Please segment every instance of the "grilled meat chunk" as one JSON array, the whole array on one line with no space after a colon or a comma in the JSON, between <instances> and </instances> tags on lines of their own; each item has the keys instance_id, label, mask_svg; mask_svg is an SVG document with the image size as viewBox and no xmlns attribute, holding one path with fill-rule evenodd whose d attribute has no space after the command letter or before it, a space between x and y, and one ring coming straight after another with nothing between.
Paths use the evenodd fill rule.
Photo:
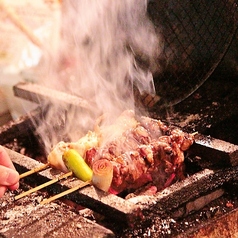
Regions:
<instances>
[{"instance_id":1,"label":"grilled meat chunk","mask_svg":"<svg viewBox=\"0 0 238 238\"><path fill-rule=\"evenodd\" d=\"M106 143L104 146L91 148L86 151L85 161L91 166L97 159L108 159L113 165L113 180L111 186L111 192L116 193L116 194L126 190L136 189L144 185L149 182L151 182L160 190L177 180L184 178L183 172L184 152L186 150L192 145L194 139L192 135L184 132L177 128L169 127L159 120L155 120L148 117L141 117L137 119L137 125L133 128L126 130L119 136L113 140Z\"/></svg>"}]
</instances>

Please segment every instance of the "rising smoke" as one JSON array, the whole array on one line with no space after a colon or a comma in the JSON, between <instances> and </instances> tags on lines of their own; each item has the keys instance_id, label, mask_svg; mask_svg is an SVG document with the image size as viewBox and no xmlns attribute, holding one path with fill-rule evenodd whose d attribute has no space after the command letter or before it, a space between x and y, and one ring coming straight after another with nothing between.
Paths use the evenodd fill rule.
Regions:
<instances>
[{"instance_id":1,"label":"rising smoke","mask_svg":"<svg viewBox=\"0 0 238 238\"><path fill-rule=\"evenodd\" d=\"M64 0L62 4L62 24L61 35L58 50L44 59L45 63L45 75L40 82L46 86L81 97L89 103L87 110L66 108L62 105L56 105L50 107L43 123L39 128L39 133L43 135L50 130L51 137L47 137L50 142L48 143L45 137L44 140L48 149L62 138L59 138L59 130L51 129L52 125L65 123L66 127L62 133L62 137L66 135L69 140L76 140L86 131L92 128L97 118L103 114L109 115L110 122L122 112L127 109L134 109L134 100L133 87L136 86L140 92L146 91L148 93L154 94L153 71L158 71L158 64L156 60L160 52L160 41L158 36L155 32L153 25L147 17L147 0Z\"/></svg>"}]
</instances>

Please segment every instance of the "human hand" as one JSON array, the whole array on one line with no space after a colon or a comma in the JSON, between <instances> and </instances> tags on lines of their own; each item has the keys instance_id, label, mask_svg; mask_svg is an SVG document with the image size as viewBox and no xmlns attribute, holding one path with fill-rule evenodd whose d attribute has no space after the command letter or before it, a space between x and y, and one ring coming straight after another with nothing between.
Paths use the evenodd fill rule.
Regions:
<instances>
[{"instance_id":1,"label":"human hand","mask_svg":"<svg viewBox=\"0 0 238 238\"><path fill-rule=\"evenodd\" d=\"M2 197L3 196L7 189L14 190L18 189L19 185L19 175L14 166L10 158L5 149L1 146L0 147L0 197Z\"/></svg>"}]
</instances>

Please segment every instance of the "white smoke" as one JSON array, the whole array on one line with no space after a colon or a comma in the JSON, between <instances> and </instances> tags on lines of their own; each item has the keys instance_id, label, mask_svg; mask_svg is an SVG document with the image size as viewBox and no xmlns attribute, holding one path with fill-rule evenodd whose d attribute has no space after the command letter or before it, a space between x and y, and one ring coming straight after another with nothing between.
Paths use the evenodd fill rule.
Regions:
<instances>
[{"instance_id":1,"label":"white smoke","mask_svg":"<svg viewBox=\"0 0 238 238\"><path fill-rule=\"evenodd\" d=\"M67 122L65 118L64 109L62 105L48 112L46 119L47 125L43 123L39 130L42 135L47 128L51 122L57 120L66 122L66 125L64 133L68 135L70 140L76 140L80 135L80 131L91 129L98 116L105 113L109 114L111 118L117 117L122 111L129 109L134 109L134 101L133 86L136 86L141 92L146 91L147 93L154 94L154 87L152 74L154 70L158 70L158 65L156 61L160 52L160 41L154 30L154 26L147 17L147 0L64 0L62 8L62 24L61 37L57 53L45 58L45 74L40 83L58 90L64 91L82 98L89 102L89 113L79 110L67 114ZM60 111L61 119L54 116Z\"/></svg>"}]
</instances>

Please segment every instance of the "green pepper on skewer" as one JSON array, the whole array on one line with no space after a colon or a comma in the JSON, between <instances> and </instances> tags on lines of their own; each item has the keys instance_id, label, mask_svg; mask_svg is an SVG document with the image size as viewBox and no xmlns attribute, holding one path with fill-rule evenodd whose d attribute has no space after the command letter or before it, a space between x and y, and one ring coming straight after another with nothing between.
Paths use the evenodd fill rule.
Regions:
<instances>
[{"instance_id":1,"label":"green pepper on skewer","mask_svg":"<svg viewBox=\"0 0 238 238\"><path fill-rule=\"evenodd\" d=\"M87 181L91 181L92 180L93 172L92 170L87 164L81 156L76 150L72 149L69 149L65 151L63 155L63 160L67 168L71 171L72 171L75 176L79 179L85 182Z\"/></svg>"}]
</instances>

